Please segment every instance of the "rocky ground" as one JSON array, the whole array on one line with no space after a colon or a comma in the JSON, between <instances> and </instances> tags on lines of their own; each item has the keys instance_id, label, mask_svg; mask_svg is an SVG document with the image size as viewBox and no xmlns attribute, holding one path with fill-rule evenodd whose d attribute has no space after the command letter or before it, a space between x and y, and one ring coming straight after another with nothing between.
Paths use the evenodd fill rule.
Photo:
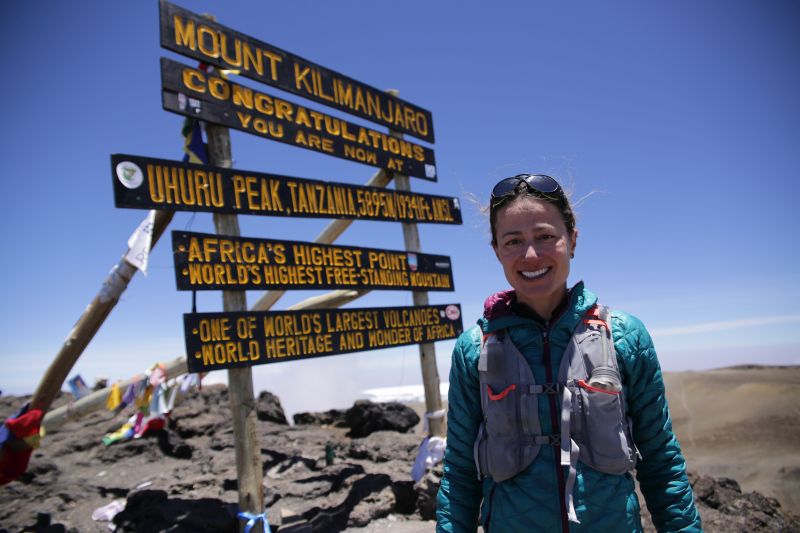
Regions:
<instances>
[{"instance_id":1,"label":"rocky ground","mask_svg":"<svg viewBox=\"0 0 800 533\"><path fill-rule=\"evenodd\" d=\"M115 530L127 532L237 532L236 508L238 499L234 441L227 390L215 385L190 395L173 412L169 428L146 437L105 447L100 441L103 435L118 428L126 417L100 412L70 423L46 436L22 479L0 488L0 532L86 532ZM416 485L409 474L421 439L412 429L420 420L412 410L398 404L357 403L351 410L299 415L295 425L287 425L278 398L263 392L256 405L259 420L258 435L261 449L269 524L273 532L324 532L403 533L432 532L435 498L440 472L432 471ZM706 532L800 531L800 520L781 509L778 501L755 492L743 493L732 479L691 476ZM115 502L126 505L110 522L91 518L94 511ZM0 397L0 417L11 415L26 398Z\"/></svg>"}]
</instances>

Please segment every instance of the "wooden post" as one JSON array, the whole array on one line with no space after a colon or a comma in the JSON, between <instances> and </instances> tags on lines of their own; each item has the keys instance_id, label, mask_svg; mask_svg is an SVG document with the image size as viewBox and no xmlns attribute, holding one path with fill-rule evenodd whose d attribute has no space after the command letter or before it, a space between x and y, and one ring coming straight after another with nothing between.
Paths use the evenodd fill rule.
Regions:
<instances>
[{"instance_id":1,"label":"wooden post","mask_svg":"<svg viewBox=\"0 0 800 533\"><path fill-rule=\"evenodd\" d=\"M31 409L41 409L45 414L58 394L68 374L84 350L115 306L136 272L136 268L125 260L124 255L112 270L100 291L86 308L67 337L58 353L40 381L31 401ZM171 211L156 211L152 233L151 250L155 245L175 214Z\"/></svg>"},{"instance_id":2,"label":"wooden post","mask_svg":"<svg viewBox=\"0 0 800 533\"><path fill-rule=\"evenodd\" d=\"M446 423L442 408L439 376L436 361L435 345L429 342L419 344L419 351L425 396L426 412L429 436L438 436L442 437L446 435ZM414 253L421 252L420 240L417 224L402 222L402 228L406 251ZM393 172L397 191L411 191L409 176ZM414 306L425 306L429 305L428 291L412 291L413 302ZM390 130L389 135L402 139L402 134ZM397 96L399 91L389 89L390 94ZM435 412L438 416L429 416Z\"/></svg>"},{"instance_id":3,"label":"wooden post","mask_svg":"<svg viewBox=\"0 0 800 533\"><path fill-rule=\"evenodd\" d=\"M239 510L259 515L264 512L263 474L260 448L256 432L257 420L251 367L228 369L228 391L233 422L238 485ZM209 161L211 165L228 168L232 167L232 160L229 130L222 126L207 124L206 129L208 140ZM213 218L217 233L221 235L241 236L237 216L214 213ZM223 291L223 311L247 311L246 295L245 291ZM251 531L255 533L261 533L264 525L258 521ZM245 520L240 520L240 530L244 531Z\"/></svg>"}]
</instances>

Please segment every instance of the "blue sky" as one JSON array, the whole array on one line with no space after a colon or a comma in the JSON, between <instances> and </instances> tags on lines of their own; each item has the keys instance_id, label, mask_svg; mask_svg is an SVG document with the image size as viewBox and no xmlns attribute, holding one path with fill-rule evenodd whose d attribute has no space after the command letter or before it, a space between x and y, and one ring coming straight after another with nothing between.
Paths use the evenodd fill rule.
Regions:
<instances>
[{"instance_id":1,"label":"blue sky","mask_svg":"<svg viewBox=\"0 0 800 533\"><path fill-rule=\"evenodd\" d=\"M578 200L580 238L570 280L582 280L608 304L640 316L651 330L665 370L703 369L743 363L800 364L800 356L797 179L800 162L800 5L792 1L559 2L403 2L217 2L184 0L176 3L196 13L212 12L220 23L374 86L399 89L401 97L433 112L439 181L411 180L414 191L461 197L465 221L462 226L420 225L422 251L452 256L456 292L430 294L431 303L462 303L466 325L475 321L488 294L507 286L488 244L488 223L477 207L498 179L524 171L550 173L562 181ZM196 62L159 48L157 2L45 2L33 1L0 4L0 59L3 69L2 193L4 259L0 279L1 390L5 393L32 392L47 365L126 247L126 240L147 212L114 208L109 154L118 152L180 160L182 119L161 109L159 59L163 56L194 66ZM167 237L154 249L148 276L138 275L73 370L90 382L96 376L125 379L148 366L183 354L182 313L190 311L190 294L176 291ZM362 389L420 383L417 347L411 347L254 367L255 389L277 391L289 412L347 405ZM375 169L232 131L234 167L359 184L367 181ZM242 235L292 240L312 240L328 221L241 216ZM402 250L402 232L398 223L357 221L338 243ZM350 306L412 305L410 292L376 291ZM212 232L211 214L177 213L170 228ZM265 92L363 124L368 123L262 85ZM446 381L452 342L439 342L436 355L442 381ZM199 311L221 310L221 294L213 292L198 295ZM282 309L317 292L288 293L273 309ZM251 305L261 295L248 293Z\"/></svg>"}]
</instances>

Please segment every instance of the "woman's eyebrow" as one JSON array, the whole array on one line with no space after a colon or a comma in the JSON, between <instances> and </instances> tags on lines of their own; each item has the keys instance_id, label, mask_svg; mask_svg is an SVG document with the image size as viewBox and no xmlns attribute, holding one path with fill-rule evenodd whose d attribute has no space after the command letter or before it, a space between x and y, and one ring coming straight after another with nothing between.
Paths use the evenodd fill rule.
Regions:
<instances>
[{"instance_id":1,"label":"woman's eyebrow","mask_svg":"<svg viewBox=\"0 0 800 533\"><path fill-rule=\"evenodd\" d=\"M510 235L517 235L522 233L522 230L517 229L513 229L505 232L501 234L500 238Z\"/></svg>"}]
</instances>

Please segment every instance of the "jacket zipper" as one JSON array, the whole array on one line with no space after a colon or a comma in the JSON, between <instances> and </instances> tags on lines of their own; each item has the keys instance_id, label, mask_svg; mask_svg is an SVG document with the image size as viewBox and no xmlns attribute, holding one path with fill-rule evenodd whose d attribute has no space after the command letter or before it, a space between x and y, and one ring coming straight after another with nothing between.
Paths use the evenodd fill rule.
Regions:
<instances>
[{"instance_id":1,"label":"jacket zipper","mask_svg":"<svg viewBox=\"0 0 800 533\"><path fill-rule=\"evenodd\" d=\"M484 533L490 533L490 525L491 517L493 506L493 498L496 487L496 483L493 483L490 491L489 498L489 504L486 521L484 525Z\"/></svg>"},{"instance_id":2,"label":"jacket zipper","mask_svg":"<svg viewBox=\"0 0 800 533\"><path fill-rule=\"evenodd\" d=\"M563 533L568 533L569 530L566 503L564 496L566 482L565 484L564 473L560 463L558 450L553 448L554 463L557 478L559 503L561 519L561 529ZM549 326L548 322L548 329L543 330L543 347L545 368L547 375L547 379L549 383L554 383L548 334ZM558 431L560 427L559 422L556 399L553 394L548 394L548 399L550 411L551 425L551 431Z\"/></svg>"}]
</instances>

